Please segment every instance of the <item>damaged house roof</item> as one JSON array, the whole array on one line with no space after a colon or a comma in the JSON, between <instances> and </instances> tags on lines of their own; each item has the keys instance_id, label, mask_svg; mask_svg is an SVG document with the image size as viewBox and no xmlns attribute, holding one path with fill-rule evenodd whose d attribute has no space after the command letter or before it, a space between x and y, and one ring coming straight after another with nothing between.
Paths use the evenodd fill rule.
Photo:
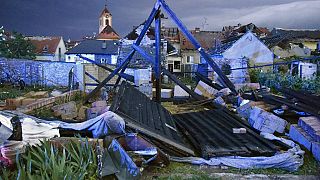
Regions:
<instances>
[{"instance_id":1,"label":"damaged house roof","mask_svg":"<svg viewBox=\"0 0 320 180\"><path fill-rule=\"evenodd\" d=\"M213 110L179 114L173 115L178 125L193 145L198 153L204 158L208 158L216 156L235 155L249 156L262 155L273 155L277 149L270 141L266 140L253 130L248 123L242 120L229 112L225 109L215 109ZM233 133L233 128L242 128L246 129L246 133L237 134Z\"/></svg>"},{"instance_id":2,"label":"damaged house roof","mask_svg":"<svg viewBox=\"0 0 320 180\"><path fill-rule=\"evenodd\" d=\"M271 32L272 35L274 36L278 35L280 36L284 36L288 34L293 38L301 38L313 40L320 40L320 29L288 29L278 28L274 28Z\"/></svg>"},{"instance_id":3,"label":"damaged house roof","mask_svg":"<svg viewBox=\"0 0 320 180\"><path fill-rule=\"evenodd\" d=\"M124 37L124 39L131 40L136 40L138 38L139 34L138 34L140 29L142 30L145 23L144 21L143 23L142 23L139 25L133 28L133 30L128 34ZM147 32L146 35L149 39L154 40L155 40L155 31L154 27L150 27Z\"/></svg>"},{"instance_id":4,"label":"damaged house roof","mask_svg":"<svg viewBox=\"0 0 320 180\"><path fill-rule=\"evenodd\" d=\"M198 28L194 29L196 30L191 30L191 34L197 39L197 41L202 45L200 46L206 50L210 50L214 48L216 44L222 43L220 42L225 39L222 32L212 31L202 31ZM181 49L184 50L196 50L190 41L180 32L179 36L180 36Z\"/></svg>"},{"instance_id":5,"label":"damaged house roof","mask_svg":"<svg viewBox=\"0 0 320 180\"><path fill-rule=\"evenodd\" d=\"M167 151L177 155L181 155L185 156L190 155L194 155L194 151L190 149L188 145L184 143L176 127L174 120L169 111L166 110L162 105L152 101L145 95L135 88L128 83L123 81L110 109L112 111L118 114L124 118L126 122L127 126L155 140L152 142L161 147Z\"/></svg>"}]
</instances>

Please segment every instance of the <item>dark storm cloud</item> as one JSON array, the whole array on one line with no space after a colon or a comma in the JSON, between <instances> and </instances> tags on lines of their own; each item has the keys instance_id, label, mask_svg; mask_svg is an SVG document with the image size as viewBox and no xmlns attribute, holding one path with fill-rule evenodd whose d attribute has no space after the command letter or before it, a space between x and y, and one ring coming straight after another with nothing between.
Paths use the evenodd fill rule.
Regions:
<instances>
[{"instance_id":1,"label":"dark storm cloud","mask_svg":"<svg viewBox=\"0 0 320 180\"><path fill-rule=\"evenodd\" d=\"M189 28L199 27L203 27L208 30L219 30L226 25L234 25L239 23L243 24L253 22L260 26L292 28L319 28L320 22L320 1L275 0L176 0L167 0L169 5ZM0 26L3 25L6 29L21 32L27 35L61 35L66 38L70 37L79 39L85 35L90 35L98 30L98 18L105 3L105 0L0 0ZM113 28L122 35L127 34L134 26L139 24L147 18L155 1L151 0L108 0L108 8L113 14ZM169 27L173 24L168 20L162 22ZM208 24L203 26L205 17Z\"/></svg>"}]
</instances>

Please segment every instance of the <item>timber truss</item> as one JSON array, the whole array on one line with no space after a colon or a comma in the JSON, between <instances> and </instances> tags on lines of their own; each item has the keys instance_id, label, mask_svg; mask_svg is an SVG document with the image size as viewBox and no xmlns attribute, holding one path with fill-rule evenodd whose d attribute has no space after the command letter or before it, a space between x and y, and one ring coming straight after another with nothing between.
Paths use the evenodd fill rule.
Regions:
<instances>
[{"instance_id":1,"label":"timber truss","mask_svg":"<svg viewBox=\"0 0 320 180\"><path fill-rule=\"evenodd\" d=\"M162 8L166 12L175 23L187 39L193 44L194 48L198 50L201 55L205 60L219 76L221 80L222 86L229 88L234 94L238 94L233 84L213 60L208 53L206 53L199 43L188 30L186 26L182 22L170 8L167 3L163 0L157 0L152 10L150 15L144 25L143 29L133 45L132 44L132 49L121 64L114 70L106 69L106 67L80 55L78 56L107 70L111 72L109 76L101 82L97 81L98 85L91 93L86 96L85 102L86 102L97 93L98 93L101 88L107 85L107 84L114 76L118 75L118 78L114 86L117 86L122 78L129 80L132 80L132 77L130 77L124 73L130 62L135 53L136 52L140 53L144 58L152 64L155 73L156 81L156 101L159 102L161 101L161 74L166 75L184 90L191 95L194 99L198 100L202 100L202 97L197 94L190 89L184 84L174 75L169 71L163 67L161 67L161 18L160 16ZM156 50L155 57L148 54L144 49L140 47L141 42L143 38L146 34L153 21L155 22L155 46Z\"/></svg>"}]
</instances>

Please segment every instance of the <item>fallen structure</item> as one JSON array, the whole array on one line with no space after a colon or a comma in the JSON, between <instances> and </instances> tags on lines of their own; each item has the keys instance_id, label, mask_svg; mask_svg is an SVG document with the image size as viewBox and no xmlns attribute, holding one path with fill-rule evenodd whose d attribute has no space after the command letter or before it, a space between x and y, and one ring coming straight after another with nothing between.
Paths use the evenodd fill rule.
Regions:
<instances>
[{"instance_id":1,"label":"fallen structure","mask_svg":"<svg viewBox=\"0 0 320 180\"><path fill-rule=\"evenodd\" d=\"M183 142L182 138L177 129L173 118L169 112L163 107L159 104L150 100L150 99L138 90L131 85L125 82L123 82L114 100L110 110L118 114L123 117L126 121L127 126L133 129L136 131L155 139L154 143L160 147L176 155L182 155L186 156L191 155L195 155L192 149L188 145Z\"/></svg>"},{"instance_id":2,"label":"fallen structure","mask_svg":"<svg viewBox=\"0 0 320 180\"><path fill-rule=\"evenodd\" d=\"M222 109L211 110L198 112L179 114L174 115L175 120L179 126L195 148L203 158L207 159L212 157L221 156L239 155L240 156L255 156L260 155L269 156L274 154L277 149L275 145L263 138L250 127L248 123ZM237 132L236 130L242 128L245 130L242 132Z\"/></svg>"}]
</instances>

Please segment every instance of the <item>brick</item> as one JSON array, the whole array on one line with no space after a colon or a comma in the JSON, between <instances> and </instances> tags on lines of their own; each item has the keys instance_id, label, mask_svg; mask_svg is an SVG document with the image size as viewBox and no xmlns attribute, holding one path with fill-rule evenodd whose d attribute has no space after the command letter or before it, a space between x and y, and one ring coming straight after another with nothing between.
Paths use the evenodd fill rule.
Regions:
<instances>
[{"instance_id":1,"label":"brick","mask_svg":"<svg viewBox=\"0 0 320 180\"><path fill-rule=\"evenodd\" d=\"M11 106L20 107L22 104L22 100L26 98L24 97L18 97L14 99L7 99L6 102L6 106Z\"/></svg>"},{"instance_id":2,"label":"brick","mask_svg":"<svg viewBox=\"0 0 320 180\"><path fill-rule=\"evenodd\" d=\"M22 106L30 105L31 104L37 101L35 100L37 99L30 98L26 98L22 100Z\"/></svg>"},{"instance_id":3,"label":"brick","mask_svg":"<svg viewBox=\"0 0 320 180\"><path fill-rule=\"evenodd\" d=\"M36 92L33 91L32 91L28 92L28 93L23 96L27 98L32 98L34 93Z\"/></svg>"},{"instance_id":4,"label":"brick","mask_svg":"<svg viewBox=\"0 0 320 180\"><path fill-rule=\"evenodd\" d=\"M49 96L49 95L48 91L37 91L39 92L35 92L32 96L34 98L48 98Z\"/></svg>"}]
</instances>

